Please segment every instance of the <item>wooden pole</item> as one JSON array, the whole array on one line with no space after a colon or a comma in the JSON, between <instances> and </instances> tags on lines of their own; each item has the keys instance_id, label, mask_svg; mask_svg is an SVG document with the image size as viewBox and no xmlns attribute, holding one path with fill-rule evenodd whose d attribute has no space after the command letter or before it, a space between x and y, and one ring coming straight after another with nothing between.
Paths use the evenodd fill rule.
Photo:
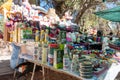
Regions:
<instances>
[{"instance_id":1,"label":"wooden pole","mask_svg":"<svg viewBox=\"0 0 120 80\"><path fill-rule=\"evenodd\" d=\"M31 80L33 80L35 72L36 67L36 63L34 63L34 66L32 74Z\"/></svg>"}]
</instances>

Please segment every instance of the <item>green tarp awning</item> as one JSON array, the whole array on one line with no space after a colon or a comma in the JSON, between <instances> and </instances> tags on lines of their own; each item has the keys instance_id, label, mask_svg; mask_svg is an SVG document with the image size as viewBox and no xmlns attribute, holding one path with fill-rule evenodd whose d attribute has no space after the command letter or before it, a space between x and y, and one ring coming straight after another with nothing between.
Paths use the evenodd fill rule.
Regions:
<instances>
[{"instance_id":1,"label":"green tarp awning","mask_svg":"<svg viewBox=\"0 0 120 80\"><path fill-rule=\"evenodd\" d=\"M115 22L120 22L120 6L113 8L107 10L96 12L94 14L105 19Z\"/></svg>"}]
</instances>

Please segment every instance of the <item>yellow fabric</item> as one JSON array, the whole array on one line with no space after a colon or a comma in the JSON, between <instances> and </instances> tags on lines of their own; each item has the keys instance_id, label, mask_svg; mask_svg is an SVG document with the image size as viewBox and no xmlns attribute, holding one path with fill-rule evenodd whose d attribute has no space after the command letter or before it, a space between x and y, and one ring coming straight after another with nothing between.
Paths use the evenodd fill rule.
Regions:
<instances>
[{"instance_id":1,"label":"yellow fabric","mask_svg":"<svg viewBox=\"0 0 120 80\"><path fill-rule=\"evenodd\" d=\"M4 8L5 8L9 11L10 11L12 3L13 0L8 0L8 1L4 3L4 4L0 6L0 11Z\"/></svg>"}]
</instances>

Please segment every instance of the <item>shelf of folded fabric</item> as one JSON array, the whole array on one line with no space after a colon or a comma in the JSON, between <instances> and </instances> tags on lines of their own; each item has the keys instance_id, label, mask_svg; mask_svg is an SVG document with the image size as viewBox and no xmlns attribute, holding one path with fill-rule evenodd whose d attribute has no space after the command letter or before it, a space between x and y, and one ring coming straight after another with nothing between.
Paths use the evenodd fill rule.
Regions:
<instances>
[{"instance_id":1,"label":"shelf of folded fabric","mask_svg":"<svg viewBox=\"0 0 120 80\"><path fill-rule=\"evenodd\" d=\"M44 25L41 25L41 29L45 30L44 29L54 30L58 29L62 31L71 32L79 32L79 28L76 24L75 26L73 25L72 27L72 25L68 27L59 25L60 24L54 24L54 26L53 27L49 27Z\"/></svg>"},{"instance_id":2,"label":"shelf of folded fabric","mask_svg":"<svg viewBox=\"0 0 120 80\"><path fill-rule=\"evenodd\" d=\"M120 46L118 46L112 43L109 43L109 47L114 49L120 51Z\"/></svg>"}]
</instances>

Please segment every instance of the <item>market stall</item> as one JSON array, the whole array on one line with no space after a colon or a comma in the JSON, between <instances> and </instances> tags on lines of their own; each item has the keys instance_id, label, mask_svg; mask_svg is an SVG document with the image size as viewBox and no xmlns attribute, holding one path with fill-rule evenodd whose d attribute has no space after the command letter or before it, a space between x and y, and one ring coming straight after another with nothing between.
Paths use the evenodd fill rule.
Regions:
<instances>
[{"instance_id":1,"label":"market stall","mask_svg":"<svg viewBox=\"0 0 120 80\"><path fill-rule=\"evenodd\" d=\"M45 78L52 74L51 72L62 73L68 75L72 76L72 80L77 80L81 79L88 80L86 79L91 80L95 79L100 80L98 79L103 80L105 76L101 74L105 74L109 68L112 62L116 62L117 63L118 61L111 57L115 54L114 50L112 51L107 50L109 51L108 52L102 49L103 43L102 33L100 32L99 32L95 35L88 36L88 35L79 33L79 26L76 24L72 22L72 18L69 13L70 12L66 12L62 19L59 18L55 11L55 9L51 8L47 11L44 9L40 7L35 5L31 5L27 2L23 2L23 5L20 6L13 3L11 5L10 10L8 10L4 9L4 19L5 23L4 30L4 40L7 41L12 42L12 46L13 48L11 60L10 62L11 68L15 69L17 63L15 62L19 62L18 58L22 58L32 63L34 63L33 74L31 78L31 80L33 80L34 74L35 65L38 65L43 67L43 77ZM67 78L63 75L61 76L64 76L59 79L61 80L67 80ZM50 69L49 75L45 76L47 70L48 70ZM46 71L44 70L46 67Z\"/></svg>"}]
</instances>

